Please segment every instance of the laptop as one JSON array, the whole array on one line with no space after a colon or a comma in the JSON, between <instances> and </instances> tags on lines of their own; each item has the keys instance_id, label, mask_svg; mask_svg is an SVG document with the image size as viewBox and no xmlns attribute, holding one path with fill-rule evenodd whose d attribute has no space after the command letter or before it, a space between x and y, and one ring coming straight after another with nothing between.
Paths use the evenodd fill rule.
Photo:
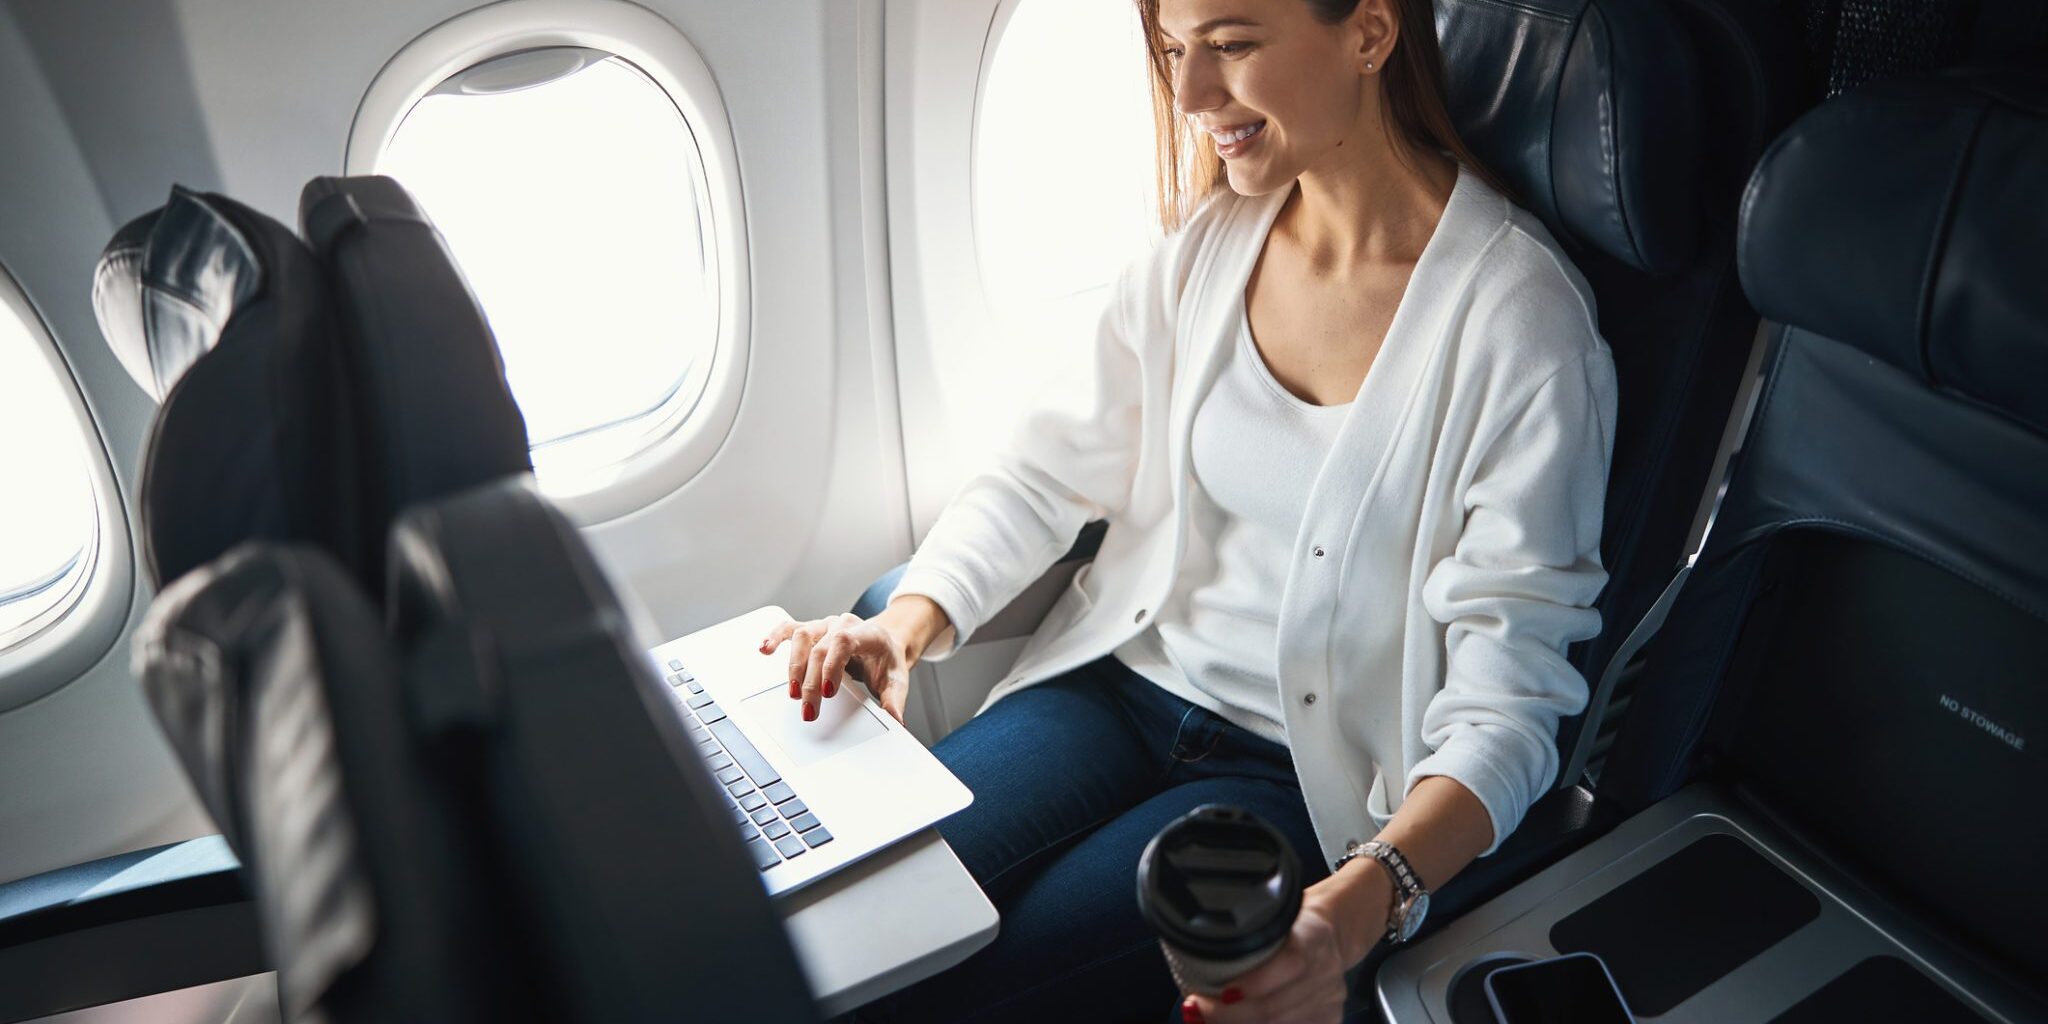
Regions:
<instances>
[{"instance_id":1,"label":"laptop","mask_svg":"<svg viewBox=\"0 0 2048 1024\"><path fill-rule=\"evenodd\" d=\"M669 686L676 707L716 778L725 786L731 824L743 836L771 896L791 892L928 827L971 804L971 793L855 679L843 678L834 698L822 699L816 721L802 721L801 702L788 697L788 642L767 656L758 647L773 627L790 618L780 607L767 606L657 646L650 651Z\"/></svg>"}]
</instances>

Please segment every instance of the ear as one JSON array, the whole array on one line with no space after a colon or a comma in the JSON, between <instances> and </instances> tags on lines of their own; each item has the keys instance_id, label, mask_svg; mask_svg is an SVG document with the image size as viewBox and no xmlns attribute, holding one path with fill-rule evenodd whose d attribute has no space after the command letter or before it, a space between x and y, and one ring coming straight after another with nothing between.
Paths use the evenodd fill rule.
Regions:
<instances>
[{"instance_id":1,"label":"ear","mask_svg":"<svg viewBox=\"0 0 2048 1024\"><path fill-rule=\"evenodd\" d=\"M1358 0L1357 5L1347 19L1347 23L1353 31L1357 45L1354 57L1359 73L1369 75L1384 71L1386 58L1392 51L1397 41L1399 26L1394 0Z\"/></svg>"}]
</instances>

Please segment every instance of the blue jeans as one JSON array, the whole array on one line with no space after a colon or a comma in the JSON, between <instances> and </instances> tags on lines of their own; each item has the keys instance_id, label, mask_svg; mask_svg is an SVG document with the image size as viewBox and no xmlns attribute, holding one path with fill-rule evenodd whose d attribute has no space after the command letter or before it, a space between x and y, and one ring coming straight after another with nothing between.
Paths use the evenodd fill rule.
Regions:
<instances>
[{"instance_id":1,"label":"blue jeans","mask_svg":"<svg viewBox=\"0 0 2048 1024\"><path fill-rule=\"evenodd\" d=\"M1179 997L1153 932L1136 911L1135 868L1144 846L1164 825L1202 803L1226 802L1250 809L1285 834L1301 858L1307 883L1327 875L1288 750L1167 692L1109 656L1007 697L942 740L932 750L974 793L974 804L937 827L998 909L1002 920L997 938L960 965L855 1012L860 1022L1177 1021Z\"/></svg>"}]
</instances>

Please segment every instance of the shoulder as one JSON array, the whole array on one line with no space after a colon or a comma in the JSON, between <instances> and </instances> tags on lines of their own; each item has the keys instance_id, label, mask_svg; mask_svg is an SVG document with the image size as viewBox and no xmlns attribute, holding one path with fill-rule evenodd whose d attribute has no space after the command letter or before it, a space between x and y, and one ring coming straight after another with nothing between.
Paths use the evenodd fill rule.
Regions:
<instances>
[{"instance_id":1,"label":"shoulder","mask_svg":"<svg viewBox=\"0 0 2048 1024\"><path fill-rule=\"evenodd\" d=\"M1536 217L1481 184L1483 202L1473 204L1481 211L1476 219L1487 238L1473 269L1465 310L1461 360L1465 373L1486 375L1505 390L1532 389L1566 369L1580 364L1595 375L1611 374L1612 355L1599 331L1596 300L1589 284L1547 228Z\"/></svg>"}]
</instances>

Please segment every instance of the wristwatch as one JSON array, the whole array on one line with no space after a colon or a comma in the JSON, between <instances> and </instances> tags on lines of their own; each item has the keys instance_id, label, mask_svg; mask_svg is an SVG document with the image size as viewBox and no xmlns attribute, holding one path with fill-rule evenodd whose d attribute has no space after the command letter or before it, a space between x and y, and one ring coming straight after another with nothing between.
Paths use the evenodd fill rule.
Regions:
<instances>
[{"instance_id":1,"label":"wristwatch","mask_svg":"<svg viewBox=\"0 0 2048 1024\"><path fill-rule=\"evenodd\" d=\"M1390 945L1405 942L1419 930L1427 914L1430 894L1398 849L1391 844L1375 840L1360 844L1354 841L1333 866L1333 873L1354 858L1367 855L1379 861L1393 881L1395 890L1390 906L1385 939Z\"/></svg>"}]
</instances>

